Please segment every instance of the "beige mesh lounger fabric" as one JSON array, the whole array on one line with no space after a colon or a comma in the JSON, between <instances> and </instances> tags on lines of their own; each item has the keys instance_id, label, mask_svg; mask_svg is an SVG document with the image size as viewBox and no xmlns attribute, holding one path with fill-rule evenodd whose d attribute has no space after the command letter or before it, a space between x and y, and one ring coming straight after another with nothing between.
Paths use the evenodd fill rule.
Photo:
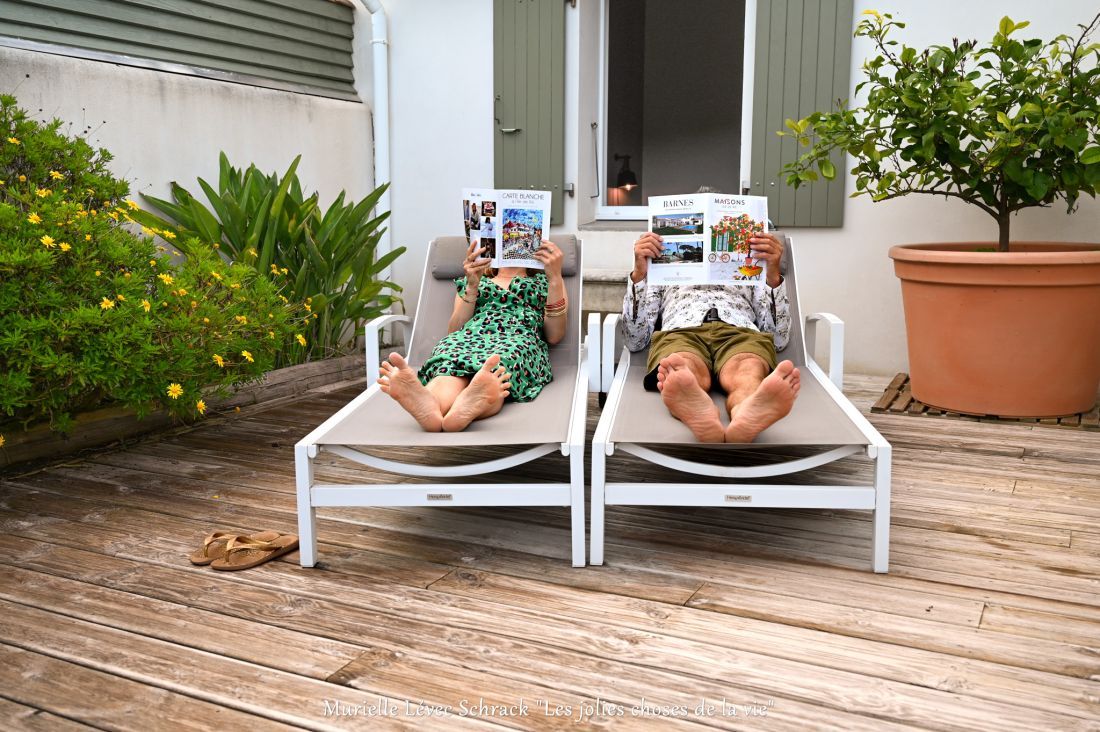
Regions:
<instances>
[{"instance_id":1,"label":"beige mesh lounger fabric","mask_svg":"<svg viewBox=\"0 0 1100 732\"><path fill-rule=\"evenodd\" d=\"M875 572L887 572L888 550L891 447L842 393L843 323L830 314L810 315L803 321L799 304L793 245L787 237L784 271L791 306L792 326L789 345L778 354L780 360L789 359L802 371L801 390L791 414L759 435L751 445L699 445L714 454L712 464L678 459L660 452L661 445L698 445L689 429L669 415L658 393L645 391L642 384L645 368L645 353L632 354L622 346L618 314L604 319L601 391L609 393L593 440L590 557L591 564L604 563L604 505L736 506L865 509L873 510L872 565ZM871 485L833 485L754 483L755 478L788 475L860 453L874 460L874 479ZM607 482L606 459L618 450L683 472L731 479L729 483L644 483ZM810 456L793 460L783 457L773 464L738 467L738 451L750 447L755 453L770 446L807 446L821 449ZM803 328L810 332L806 340L813 344L815 324L823 320L830 324L830 376L826 375L806 351ZM724 416L724 395L716 390L713 396Z\"/></svg>"},{"instance_id":2,"label":"beige mesh lounger fabric","mask_svg":"<svg viewBox=\"0 0 1100 732\"><path fill-rule=\"evenodd\" d=\"M424 506L428 505L569 506L571 510L571 554L573 566L584 566L584 453L587 392L599 389L598 316L592 315L584 341L581 332L581 244L574 236L554 236L549 238L564 251L563 275L570 304L568 330L561 343L550 348L553 380L533 402L507 403L499 414L456 433L425 433L407 413L377 387L378 332L381 327L409 320L404 316L383 316L367 326L368 383L367 390L295 446L301 566L313 566L316 561L315 507L322 506ZM417 369L445 333L456 293L453 280L463 274L461 266L467 244L464 237L442 237L431 242L406 358ZM345 485L314 485L312 460L324 450L366 465L405 476L438 477L448 482ZM511 444L520 450L513 455L483 463L440 466L396 462L377 454L391 447L455 447ZM482 475L533 460L556 450L570 458L570 482L513 484L462 482L453 479Z\"/></svg>"}]
</instances>

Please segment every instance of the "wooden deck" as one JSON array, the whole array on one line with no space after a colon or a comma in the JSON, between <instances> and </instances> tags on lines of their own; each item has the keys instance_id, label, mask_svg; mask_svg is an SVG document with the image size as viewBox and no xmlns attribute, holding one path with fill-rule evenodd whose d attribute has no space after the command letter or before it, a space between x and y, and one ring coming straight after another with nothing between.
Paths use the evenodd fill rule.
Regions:
<instances>
[{"instance_id":1,"label":"wooden deck","mask_svg":"<svg viewBox=\"0 0 1100 732\"><path fill-rule=\"evenodd\" d=\"M223 573L191 566L184 556L212 529L296 529L291 445L355 393L348 389L230 418L0 482L0 715L8 729L461 729L716 728L752 730L1100 730L1100 455L1096 433L875 414L870 419L895 446L891 574L869 572L870 523L861 512L808 510L609 508L606 567L570 568L567 509L347 509L320 511L321 566L302 570L294 555L247 572ZM855 378L848 392L866 414L889 379ZM320 463L319 479L346 483L364 470L334 457ZM819 481L866 475L869 462L853 459L814 472ZM615 459L608 471L641 470L631 458ZM546 475L566 472L566 460L550 457ZM446 705L456 712L444 721L425 716Z\"/></svg>"}]
</instances>

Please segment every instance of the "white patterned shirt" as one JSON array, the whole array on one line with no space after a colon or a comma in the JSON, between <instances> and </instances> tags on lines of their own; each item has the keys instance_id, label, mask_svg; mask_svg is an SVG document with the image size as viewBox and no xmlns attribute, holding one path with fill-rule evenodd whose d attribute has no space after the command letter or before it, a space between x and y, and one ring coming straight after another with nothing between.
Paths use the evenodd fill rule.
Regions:
<instances>
[{"instance_id":1,"label":"white patterned shirt","mask_svg":"<svg viewBox=\"0 0 1100 732\"><path fill-rule=\"evenodd\" d=\"M622 321L626 344L631 351L639 351L648 346L659 316L661 316L661 330L665 331L702 325L706 312L715 307L721 320L730 325L773 334L776 352L780 351L787 345L791 324L790 307L785 279L776 288L748 286L708 285L692 285L648 286L646 278L634 284L627 276L627 292L624 298Z\"/></svg>"}]
</instances>

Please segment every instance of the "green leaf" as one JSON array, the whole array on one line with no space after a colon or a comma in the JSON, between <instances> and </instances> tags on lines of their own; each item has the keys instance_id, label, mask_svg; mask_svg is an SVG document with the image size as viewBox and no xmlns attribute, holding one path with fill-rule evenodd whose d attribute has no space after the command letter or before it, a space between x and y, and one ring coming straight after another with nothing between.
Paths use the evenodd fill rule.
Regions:
<instances>
[{"instance_id":1,"label":"green leaf","mask_svg":"<svg viewBox=\"0 0 1100 732\"><path fill-rule=\"evenodd\" d=\"M833 180L836 175L836 169L833 163L827 159L822 159L819 164L819 168L823 177L828 180Z\"/></svg>"},{"instance_id":2,"label":"green leaf","mask_svg":"<svg viewBox=\"0 0 1100 732\"><path fill-rule=\"evenodd\" d=\"M1094 146L1084 150L1079 158L1080 162L1086 165L1090 165L1100 163L1100 146Z\"/></svg>"}]
</instances>

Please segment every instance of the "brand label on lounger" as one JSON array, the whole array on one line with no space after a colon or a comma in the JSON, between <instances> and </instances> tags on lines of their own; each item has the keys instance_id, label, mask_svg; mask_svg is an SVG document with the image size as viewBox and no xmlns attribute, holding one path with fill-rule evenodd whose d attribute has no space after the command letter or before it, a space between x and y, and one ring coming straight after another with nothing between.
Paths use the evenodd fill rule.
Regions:
<instances>
[{"instance_id":1,"label":"brand label on lounger","mask_svg":"<svg viewBox=\"0 0 1100 732\"><path fill-rule=\"evenodd\" d=\"M743 494L729 494L725 495L725 502L752 502L752 496Z\"/></svg>"},{"instance_id":2,"label":"brand label on lounger","mask_svg":"<svg viewBox=\"0 0 1100 732\"><path fill-rule=\"evenodd\" d=\"M448 501L453 500L453 494L447 493L427 493L427 500L432 501Z\"/></svg>"}]
</instances>

